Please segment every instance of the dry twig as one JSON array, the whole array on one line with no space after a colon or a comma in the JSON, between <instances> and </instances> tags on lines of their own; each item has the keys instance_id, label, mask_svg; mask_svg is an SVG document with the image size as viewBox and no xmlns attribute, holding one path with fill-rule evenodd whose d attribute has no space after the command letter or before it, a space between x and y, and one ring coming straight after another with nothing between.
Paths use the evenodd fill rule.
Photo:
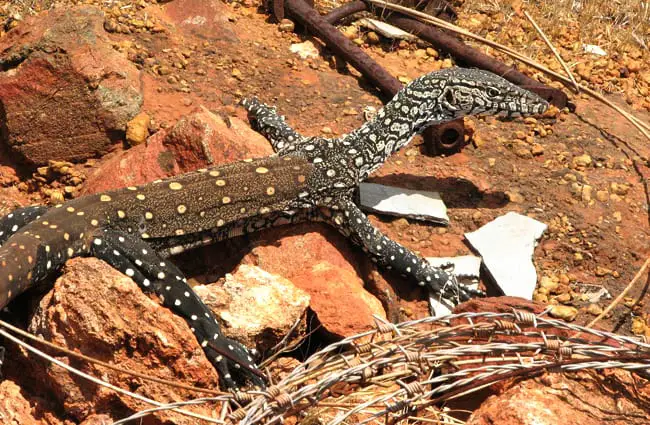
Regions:
<instances>
[{"instance_id":1,"label":"dry twig","mask_svg":"<svg viewBox=\"0 0 650 425\"><path fill-rule=\"evenodd\" d=\"M650 264L650 257L648 257L642 266L633 278L621 293L595 318L588 324L586 325L587 329L592 327L600 320L604 317L617 305L621 302L621 301L634 286L636 283L643 275Z\"/></svg>"},{"instance_id":2,"label":"dry twig","mask_svg":"<svg viewBox=\"0 0 650 425\"><path fill-rule=\"evenodd\" d=\"M574 77L570 69L562 58L557 50L536 22L528 12L524 11L524 15L535 29L544 42L545 42L556 58L565 71L572 82L576 93L580 93L580 87Z\"/></svg>"}]
</instances>

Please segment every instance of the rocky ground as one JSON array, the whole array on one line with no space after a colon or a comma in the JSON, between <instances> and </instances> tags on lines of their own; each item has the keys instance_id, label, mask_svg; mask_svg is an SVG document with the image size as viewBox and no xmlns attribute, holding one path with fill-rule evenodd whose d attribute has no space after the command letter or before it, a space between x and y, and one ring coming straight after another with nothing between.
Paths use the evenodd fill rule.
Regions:
<instances>
[{"instance_id":1,"label":"rocky ground","mask_svg":"<svg viewBox=\"0 0 650 425\"><path fill-rule=\"evenodd\" d=\"M242 97L256 96L277 107L300 133L335 137L363 124L363 107L382 105L379 95L354 71L341 65L317 40L290 32L273 22L254 0L225 4L215 0L49 2L43 1L3 3L0 7L0 94L4 141L0 163L0 200L3 212L32 203L52 204L87 193L142 183L209 165L270 154L269 144L249 128L244 111L236 105ZM567 306L571 320L586 324L609 302L588 303L582 292L602 286L616 297L650 254L648 141L629 124L600 103L581 95L570 95L576 112L550 110L545 116L507 122L495 119L468 119L465 124L473 130L471 142L461 153L446 157L427 157L420 140L395 156L370 180L412 189L439 190L450 211L451 225L440 228L401 218L374 216L370 219L390 237L426 256L453 256L471 253L463 235L512 210L535 218L550 225L534 255L540 283L534 297L538 303ZM372 327L374 314L398 321L426 315L425 293L396 276L378 270L338 233L321 225L305 224L242 237L174 258L206 301L218 311L228 332L263 350L271 349L298 322L293 343L311 331L315 333L292 354L299 359L325 343ZM95 259L70 260L64 274L43 298L32 293L12 306L11 318L48 339L133 370L154 371L159 376L215 389L218 378L183 323L140 292L132 281ZM143 406L76 379L8 344L5 379L1 384L3 423L74 424L109 423ZM567 18L565 32L552 27L548 8L530 6L581 82L607 93L609 98L649 122L650 55L637 41L584 32L580 21ZM527 52L554 69L560 69L519 11L519 1L459 4L459 25ZM425 44L387 41L370 32L344 27L344 32L403 82L427 72L453 65L453 61ZM602 405L609 389L640 386L628 376L609 375L606 384L592 376L569 384L545 380L509 389L472 423L528 423L496 415L516 410L513 400L535 396L546 386L562 399L561 389L574 385L570 392L583 398L603 389L591 402ZM644 299L648 283L646 274L625 300L600 324L607 329L650 336L650 309ZM177 400L191 394L124 376L115 377L114 383L156 399ZM304 60L289 51L291 44L312 41L321 55ZM582 45L602 43L609 55L602 57L583 52ZM177 416L159 414L150 423L195 423ZM105 374L100 367L84 366L85 370ZM598 416L598 421L612 421L614 417ZM555 412L562 419L569 407ZM575 424L590 420L576 415ZM532 77L545 78L523 67Z\"/></svg>"}]
</instances>

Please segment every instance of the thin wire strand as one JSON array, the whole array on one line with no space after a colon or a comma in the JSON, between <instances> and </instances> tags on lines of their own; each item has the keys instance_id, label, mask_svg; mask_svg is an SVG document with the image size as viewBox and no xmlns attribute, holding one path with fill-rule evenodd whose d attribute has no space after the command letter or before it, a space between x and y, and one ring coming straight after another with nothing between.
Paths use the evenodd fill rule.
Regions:
<instances>
[{"instance_id":1,"label":"thin wire strand","mask_svg":"<svg viewBox=\"0 0 650 425\"><path fill-rule=\"evenodd\" d=\"M137 372L124 369L114 365L86 355L72 351L66 348L45 340L12 325L4 321L0 320L0 326L31 340L44 345L50 348L61 352L69 356L94 364L98 365L117 372L130 375L144 380L153 382L176 388L192 391L206 393L213 395L223 395L230 394L225 392L197 387L147 375Z\"/></svg>"},{"instance_id":2,"label":"thin wire strand","mask_svg":"<svg viewBox=\"0 0 650 425\"><path fill-rule=\"evenodd\" d=\"M27 343L17 338L5 330L0 329L0 335L19 345L38 356L43 358L74 374L103 387L110 389L118 393L135 399L145 403L160 407L164 406L164 404L121 388L81 371L58 360L41 351ZM211 423L220 424L224 424L224 422L219 420L189 411L181 409L174 408L175 412Z\"/></svg>"}]
</instances>

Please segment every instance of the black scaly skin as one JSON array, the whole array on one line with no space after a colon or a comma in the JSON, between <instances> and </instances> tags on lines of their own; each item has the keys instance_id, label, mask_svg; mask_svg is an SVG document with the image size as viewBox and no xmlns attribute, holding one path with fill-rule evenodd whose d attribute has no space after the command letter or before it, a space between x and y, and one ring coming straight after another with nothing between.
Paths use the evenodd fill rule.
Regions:
<instances>
[{"instance_id":1,"label":"black scaly skin","mask_svg":"<svg viewBox=\"0 0 650 425\"><path fill-rule=\"evenodd\" d=\"M185 319L219 373L224 385L233 388L248 381L263 387L265 381L245 346L223 336L214 316L189 287L184 276L166 257L205 244L269 227L307 220L324 220L357 243L379 264L409 277L422 286L428 286L449 301L456 302L484 294L457 283L452 275L432 266L411 251L389 239L375 228L352 200L353 190L374 170L427 126L471 114L517 116L544 112L548 105L542 99L492 74L480 71L455 68L424 75L406 86L374 119L348 135L335 139L301 136L288 126L275 110L254 99L242 102L256 126L271 142L277 154L267 158L240 162L198 171L144 185L79 198L49 209L40 206L18 209L0 220L0 309L29 287L52 278L69 257L94 256L105 261L137 282L143 290L157 292L165 305Z\"/></svg>"}]
</instances>

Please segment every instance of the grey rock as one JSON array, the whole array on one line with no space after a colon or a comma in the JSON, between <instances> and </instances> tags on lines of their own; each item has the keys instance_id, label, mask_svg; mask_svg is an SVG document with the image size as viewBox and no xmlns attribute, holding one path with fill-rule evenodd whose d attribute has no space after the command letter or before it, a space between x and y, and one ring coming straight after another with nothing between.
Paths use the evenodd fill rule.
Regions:
<instances>
[{"instance_id":1,"label":"grey rock","mask_svg":"<svg viewBox=\"0 0 650 425\"><path fill-rule=\"evenodd\" d=\"M446 225L450 222L447 213L447 209L438 192L412 190L371 183L360 183L360 202L363 209L367 211L377 212L389 215L398 216L403 216L424 221L428 221Z\"/></svg>"}]
</instances>

